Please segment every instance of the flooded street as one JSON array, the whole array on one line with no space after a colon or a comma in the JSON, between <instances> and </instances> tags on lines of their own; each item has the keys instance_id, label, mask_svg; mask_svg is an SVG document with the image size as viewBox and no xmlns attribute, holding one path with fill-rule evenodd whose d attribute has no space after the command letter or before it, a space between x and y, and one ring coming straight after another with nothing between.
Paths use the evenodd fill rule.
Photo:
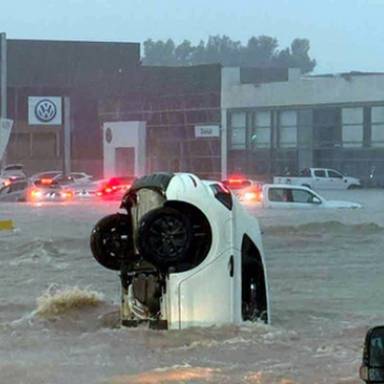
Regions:
<instances>
[{"instance_id":1,"label":"flooded street","mask_svg":"<svg viewBox=\"0 0 384 384\"><path fill-rule=\"evenodd\" d=\"M92 258L89 247L89 235L95 222L104 215L114 212L118 204L85 202L66 205L52 204L37 206L25 204L1 204L0 219L12 218L16 225L16 231L0 233L0 382L9 384L174 383L180 382L197 383L311 384L320 383L348 384L359 383L358 370L361 358L363 338L368 327L384 323L384 300L382 278L384 267L384 190L357 190L323 193L327 198L355 201L365 205L362 209L250 210L259 220L264 233L263 238L271 296L272 325L246 324L240 327L219 327L174 331L155 331L144 328L128 329L117 327L116 318L119 302L119 280L116 273L103 268Z\"/></svg>"}]
</instances>

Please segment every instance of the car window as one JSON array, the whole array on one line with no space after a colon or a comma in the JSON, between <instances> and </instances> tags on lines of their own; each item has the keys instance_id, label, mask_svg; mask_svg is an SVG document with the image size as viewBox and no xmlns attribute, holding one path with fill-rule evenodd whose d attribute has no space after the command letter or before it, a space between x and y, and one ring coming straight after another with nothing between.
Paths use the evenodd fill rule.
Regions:
<instances>
[{"instance_id":1,"label":"car window","mask_svg":"<svg viewBox=\"0 0 384 384\"><path fill-rule=\"evenodd\" d=\"M312 204L317 203L318 199L314 194L308 191L304 190L296 189L291 190L292 196L292 202L297 203L307 203Z\"/></svg>"},{"instance_id":2,"label":"car window","mask_svg":"<svg viewBox=\"0 0 384 384\"><path fill-rule=\"evenodd\" d=\"M326 174L325 170L316 170L315 169L314 174L316 177L321 177L325 178L326 176Z\"/></svg>"},{"instance_id":3,"label":"car window","mask_svg":"<svg viewBox=\"0 0 384 384\"><path fill-rule=\"evenodd\" d=\"M328 170L328 176L334 178L343 178L343 175L336 171L332 170Z\"/></svg>"},{"instance_id":4,"label":"car window","mask_svg":"<svg viewBox=\"0 0 384 384\"><path fill-rule=\"evenodd\" d=\"M289 194L289 190L284 188L270 188L268 192L268 197L270 201L275 202L288 202L290 201Z\"/></svg>"},{"instance_id":5,"label":"car window","mask_svg":"<svg viewBox=\"0 0 384 384\"><path fill-rule=\"evenodd\" d=\"M84 177L86 175L79 173L72 173L69 175L75 179L79 179Z\"/></svg>"},{"instance_id":6,"label":"car window","mask_svg":"<svg viewBox=\"0 0 384 384\"><path fill-rule=\"evenodd\" d=\"M71 176L70 176L61 175L55 178L56 183L57 182L63 184L72 183L74 180L75 179Z\"/></svg>"},{"instance_id":7,"label":"car window","mask_svg":"<svg viewBox=\"0 0 384 384\"><path fill-rule=\"evenodd\" d=\"M310 171L310 169L308 168L303 169L300 173L300 176L303 177L309 177L311 176Z\"/></svg>"},{"instance_id":8,"label":"car window","mask_svg":"<svg viewBox=\"0 0 384 384\"><path fill-rule=\"evenodd\" d=\"M46 178L52 178L57 176L61 174L61 172L45 172L47 173L42 173L37 175L37 176L39 179Z\"/></svg>"}]
</instances>

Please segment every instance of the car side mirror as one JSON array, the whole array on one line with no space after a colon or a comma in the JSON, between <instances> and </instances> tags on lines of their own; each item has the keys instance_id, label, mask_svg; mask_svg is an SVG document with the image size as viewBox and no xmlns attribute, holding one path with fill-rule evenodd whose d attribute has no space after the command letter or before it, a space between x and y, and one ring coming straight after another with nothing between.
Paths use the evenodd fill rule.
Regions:
<instances>
[{"instance_id":1,"label":"car side mirror","mask_svg":"<svg viewBox=\"0 0 384 384\"><path fill-rule=\"evenodd\" d=\"M370 329L367 333L364 345L363 360L362 364L360 368L360 378L367 383L384 383L384 326L379 326Z\"/></svg>"},{"instance_id":2,"label":"car side mirror","mask_svg":"<svg viewBox=\"0 0 384 384\"><path fill-rule=\"evenodd\" d=\"M314 196L312 200L313 203L316 204L321 204L321 201L318 197Z\"/></svg>"}]
</instances>

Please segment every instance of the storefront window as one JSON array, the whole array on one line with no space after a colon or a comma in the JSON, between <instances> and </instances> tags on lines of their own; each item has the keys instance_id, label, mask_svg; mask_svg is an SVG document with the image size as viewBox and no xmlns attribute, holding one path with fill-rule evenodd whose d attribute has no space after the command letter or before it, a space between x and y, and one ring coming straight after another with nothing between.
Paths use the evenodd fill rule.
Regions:
<instances>
[{"instance_id":1,"label":"storefront window","mask_svg":"<svg viewBox=\"0 0 384 384\"><path fill-rule=\"evenodd\" d=\"M293 148L297 146L297 111L280 111L279 138L279 146L282 148Z\"/></svg>"},{"instance_id":2,"label":"storefront window","mask_svg":"<svg viewBox=\"0 0 384 384\"><path fill-rule=\"evenodd\" d=\"M379 106L381 107L372 107L371 114L371 123L372 121L371 130L371 145L374 147L384 147L384 106Z\"/></svg>"},{"instance_id":3,"label":"storefront window","mask_svg":"<svg viewBox=\"0 0 384 384\"><path fill-rule=\"evenodd\" d=\"M231 115L231 126L230 145L230 149L245 149L246 145L246 112L233 112Z\"/></svg>"},{"instance_id":4,"label":"storefront window","mask_svg":"<svg viewBox=\"0 0 384 384\"><path fill-rule=\"evenodd\" d=\"M363 143L363 108L342 108L342 137L343 147L362 147Z\"/></svg>"},{"instance_id":5,"label":"storefront window","mask_svg":"<svg viewBox=\"0 0 384 384\"><path fill-rule=\"evenodd\" d=\"M252 131L251 138L252 148L270 148L271 142L271 111L261 111L259 112L255 112L254 119L254 125Z\"/></svg>"}]
</instances>

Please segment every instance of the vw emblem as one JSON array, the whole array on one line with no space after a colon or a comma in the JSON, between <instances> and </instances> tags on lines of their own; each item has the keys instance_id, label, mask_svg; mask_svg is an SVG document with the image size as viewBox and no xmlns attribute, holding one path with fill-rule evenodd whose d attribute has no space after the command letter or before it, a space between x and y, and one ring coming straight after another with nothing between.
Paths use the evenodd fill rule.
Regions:
<instances>
[{"instance_id":1,"label":"vw emblem","mask_svg":"<svg viewBox=\"0 0 384 384\"><path fill-rule=\"evenodd\" d=\"M43 99L38 102L35 107L35 115L38 120L44 123L46 123L52 121L55 117L57 113L57 108L55 103L48 99Z\"/></svg>"},{"instance_id":2,"label":"vw emblem","mask_svg":"<svg viewBox=\"0 0 384 384\"><path fill-rule=\"evenodd\" d=\"M107 143L111 143L112 139L112 131L110 127L109 126L106 130L105 134L105 138L107 142Z\"/></svg>"}]
</instances>

